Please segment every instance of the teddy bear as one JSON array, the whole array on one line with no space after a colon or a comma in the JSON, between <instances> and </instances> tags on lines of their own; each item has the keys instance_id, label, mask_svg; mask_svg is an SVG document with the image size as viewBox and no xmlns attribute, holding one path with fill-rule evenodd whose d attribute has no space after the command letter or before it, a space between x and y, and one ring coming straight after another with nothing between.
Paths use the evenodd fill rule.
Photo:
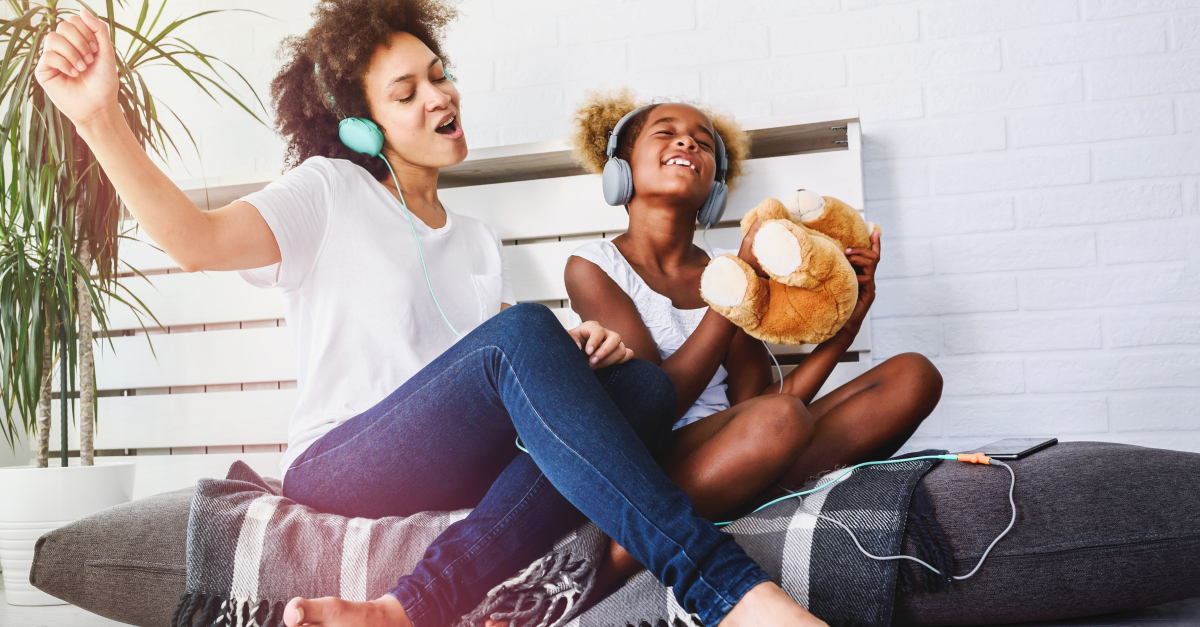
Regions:
<instances>
[{"instance_id":1,"label":"teddy bear","mask_svg":"<svg viewBox=\"0 0 1200 627\"><path fill-rule=\"evenodd\" d=\"M831 338L846 323L856 304L858 293L856 273L843 252L849 247L871 247L870 237L876 226L867 222L851 207L838 199L802 189L785 198L785 203L769 197L745 215L741 222L742 234L746 235L757 219L762 223L752 243L752 250L769 279L761 277L745 262L733 254L720 255L711 260L701 277L701 296L714 309L755 338L773 343L789 345L817 344Z\"/></svg>"}]
</instances>

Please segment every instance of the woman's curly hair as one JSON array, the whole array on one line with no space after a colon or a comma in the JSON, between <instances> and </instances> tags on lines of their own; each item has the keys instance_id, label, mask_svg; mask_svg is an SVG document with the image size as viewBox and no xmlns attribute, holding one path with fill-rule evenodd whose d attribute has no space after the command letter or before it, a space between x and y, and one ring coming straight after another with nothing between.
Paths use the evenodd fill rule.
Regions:
<instances>
[{"instance_id":1,"label":"woman's curly hair","mask_svg":"<svg viewBox=\"0 0 1200 627\"><path fill-rule=\"evenodd\" d=\"M275 112L275 128L287 143L285 165L291 169L314 155L353 161L379 179L387 174L386 165L379 159L356 153L342 144L338 136L339 116L372 118L363 80L371 59L378 47L389 43L396 32L406 32L418 38L446 63L447 59L440 46L445 27L457 16L457 9L442 0L319 0L313 12L313 25L304 35L285 38L280 48L283 67L271 83L271 97Z\"/></svg>"},{"instance_id":2,"label":"woman's curly hair","mask_svg":"<svg viewBox=\"0 0 1200 627\"><path fill-rule=\"evenodd\" d=\"M576 111L574 119L574 129L569 140L576 160L588 170L594 173L601 173L607 160L607 147L609 134L623 116L636 109L649 103L640 100L628 87L611 91L589 91ZM731 186L743 172L742 166L749 153L749 138L733 118L698 103L684 102L698 108L706 114L725 145L728 167L725 182ZM654 108L643 111L629 121L618 139L617 156L628 161L632 153L633 142L629 138L636 138L641 132Z\"/></svg>"}]
</instances>

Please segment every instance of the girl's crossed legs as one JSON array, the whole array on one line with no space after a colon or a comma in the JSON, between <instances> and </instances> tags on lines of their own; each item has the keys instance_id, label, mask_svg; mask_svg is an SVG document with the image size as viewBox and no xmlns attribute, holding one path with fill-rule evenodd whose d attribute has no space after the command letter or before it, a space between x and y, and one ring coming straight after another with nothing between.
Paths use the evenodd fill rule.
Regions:
<instances>
[{"instance_id":1,"label":"girl's crossed legs","mask_svg":"<svg viewBox=\"0 0 1200 627\"><path fill-rule=\"evenodd\" d=\"M911 436L940 400L942 378L929 359L911 352L891 358L805 407L798 397L788 394L772 394L756 397L674 431L661 459L667 474L691 497L698 512L711 519L728 519L783 493L770 490L776 484L788 489L798 488L806 481L838 467L891 457ZM637 571L641 566L614 542L597 588L607 590Z\"/></svg>"}]
</instances>

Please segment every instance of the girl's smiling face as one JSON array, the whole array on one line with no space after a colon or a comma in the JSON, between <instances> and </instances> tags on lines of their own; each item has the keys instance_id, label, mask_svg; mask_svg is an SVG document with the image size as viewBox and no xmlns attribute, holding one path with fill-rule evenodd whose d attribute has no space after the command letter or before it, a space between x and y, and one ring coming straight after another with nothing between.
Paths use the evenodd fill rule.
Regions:
<instances>
[{"instance_id":1,"label":"girl's smiling face","mask_svg":"<svg viewBox=\"0 0 1200 627\"><path fill-rule=\"evenodd\" d=\"M458 91L445 72L441 59L416 37L408 33L397 32L389 45L377 49L363 78L367 100L374 120L384 132L387 151L414 165L421 167L442 168L461 162L467 156L467 147L459 114L460 97Z\"/></svg>"},{"instance_id":2,"label":"girl's smiling face","mask_svg":"<svg viewBox=\"0 0 1200 627\"><path fill-rule=\"evenodd\" d=\"M716 134L709 118L697 108L684 104L662 104L650 110L645 124L636 138L630 158L630 165L634 184L634 201L651 201L697 211L708 197L714 181L716 168Z\"/></svg>"}]
</instances>

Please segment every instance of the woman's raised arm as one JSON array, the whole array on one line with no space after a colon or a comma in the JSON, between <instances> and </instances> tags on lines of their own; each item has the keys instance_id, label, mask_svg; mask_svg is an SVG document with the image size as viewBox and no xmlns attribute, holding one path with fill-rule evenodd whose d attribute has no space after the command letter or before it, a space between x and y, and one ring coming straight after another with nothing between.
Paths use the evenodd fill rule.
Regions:
<instances>
[{"instance_id":1,"label":"woman's raised arm","mask_svg":"<svg viewBox=\"0 0 1200 627\"><path fill-rule=\"evenodd\" d=\"M34 76L60 111L73 122L133 216L152 239L185 271L248 269L280 262L280 250L272 232L256 208L246 202L236 202L215 211L201 212L153 162L137 142L117 103L118 85L115 56L107 26L83 8L80 15L59 22L55 32L48 35Z\"/></svg>"}]
</instances>

